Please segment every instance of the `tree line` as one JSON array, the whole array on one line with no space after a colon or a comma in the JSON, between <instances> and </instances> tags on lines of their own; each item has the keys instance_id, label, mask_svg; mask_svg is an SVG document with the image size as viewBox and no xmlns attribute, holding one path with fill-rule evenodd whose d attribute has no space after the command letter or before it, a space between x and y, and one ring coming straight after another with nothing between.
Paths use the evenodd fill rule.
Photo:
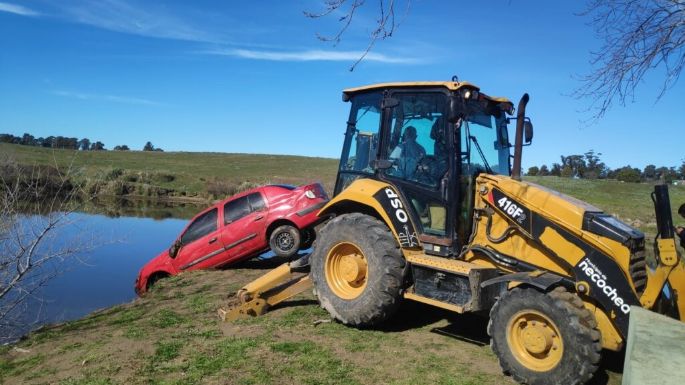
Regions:
<instances>
[{"instance_id":1,"label":"tree line","mask_svg":"<svg viewBox=\"0 0 685 385\"><path fill-rule=\"evenodd\" d=\"M532 176L554 176L585 179L615 179L620 181L637 183L647 181L663 180L668 183L678 180L685 180L685 159L679 167L673 166L669 167L650 164L641 169L628 165L615 169L611 169L600 159L601 153L596 153L593 149L581 155L571 155L561 156L561 163L553 163L550 168L547 165L533 166L528 169L527 175Z\"/></svg>"},{"instance_id":2,"label":"tree line","mask_svg":"<svg viewBox=\"0 0 685 385\"><path fill-rule=\"evenodd\" d=\"M50 148L68 149L86 151L107 151L104 143L100 141L92 141L88 138L82 138L58 136L39 137L37 138L30 134L24 132L23 136L15 136L11 134L0 134L0 143L6 143L31 146ZM141 151L154 151L163 152L164 150L156 147L148 140ZM126 145L115 145L113 151L128 151L131 149Z\"/></svg>"}]
</instances>

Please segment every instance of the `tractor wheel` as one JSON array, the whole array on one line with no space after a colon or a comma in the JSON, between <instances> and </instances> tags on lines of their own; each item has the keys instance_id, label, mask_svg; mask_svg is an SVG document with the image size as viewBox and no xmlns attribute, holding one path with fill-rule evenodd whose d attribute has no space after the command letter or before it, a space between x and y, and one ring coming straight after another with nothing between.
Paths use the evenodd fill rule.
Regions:
<instances>
[{"instance_id":1,"label":"tractor wheel","mask_svg":"<svg viewBox=\"0 0 685 385\"><path fill-rule=\"evenodd\" d=\"M373 217L358 213L339 215L325 225L319 233L311 259L311 275L315 291L321 305L335 318L345 324L360 327L375 325L389 318L397 309L400 302L406 262L393 235L385 224Z\"/></svg>"},{"instance_id":2,"label":"tractor wheel","mask_svg":"<svg viewBox=\"0 0 685 385\"><path fill-rule=\"evenodd\" d=\"M276 228L271 234L269 238L269 244L272 251L279 257L290 257L296 254L300 248L300 232L296 227L289 225L283 225Z\"/></svg>"},{"instance_id":3,"label":"tractor wheel","mask_svg":"<svg viewBox=\"0 0 685 385\"><path fill-rule=\"evenodd\" d=\"M531 385L572 385L583 384L590 379L596 370L601 357L600 333L592 313L584 307L580 298L560 287L546 294L531 288L516 288L505 294L496 303L491 310L488 332L491 338L491 348L497 357L504 372L511 375L519 382Z\"/></svg>"}]
</instances>

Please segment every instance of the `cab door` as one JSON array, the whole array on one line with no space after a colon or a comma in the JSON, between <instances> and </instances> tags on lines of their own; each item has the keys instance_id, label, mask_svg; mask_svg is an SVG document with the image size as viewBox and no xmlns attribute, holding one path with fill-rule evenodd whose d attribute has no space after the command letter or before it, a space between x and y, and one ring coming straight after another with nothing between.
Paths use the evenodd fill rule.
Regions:
<instances>
[{"instance_id":1,"label":"cab door","mask_svg":"<svg viewBox=\"0 0 685 385\"><path fill-rule=\"evenodd\" d=\"M455 211L450 202L457 202L453 168L455 156L453 132L454 125L446 120L447 96L444 92L438 90L417 92L394 92L390 94L391 102L385 103L383 114L384 133L382 150L380 154L381 159L388 160L387 164L391 166L380 171L379 177L394 186L410 208L409 213L419 233L419 237L427 252L445 256L457 250L455 239Z\"/></svg>"},{"instance_id":2,"label":"cab door","mask_svg":"<svg viewBox=\"0 0 685 385\"><path fill-rule=\"evenodd\" d=\"M265 237L267 208L264 200L260 192L255 192L226 203L223 208L223 221L220 233L220 237L225 249L225 253L222 258L222 264L233 262L261 251L267 247L267 243Z\"/></svg>"},{"instance_id":3,"label":"cab door","mask_svg":"<svg viewBox=\"0 0 685 385\"><path fill-rule=\"evenodd\" d=\"M218 224L218 208L213 208L195 218L180 237L181 246L175 258L172 260L175 268L180 271L187 270L192 270L200 268L213 266L212 262L212 258L223 252L223 245L219 239Z\"/></svg>"}]
</instances>

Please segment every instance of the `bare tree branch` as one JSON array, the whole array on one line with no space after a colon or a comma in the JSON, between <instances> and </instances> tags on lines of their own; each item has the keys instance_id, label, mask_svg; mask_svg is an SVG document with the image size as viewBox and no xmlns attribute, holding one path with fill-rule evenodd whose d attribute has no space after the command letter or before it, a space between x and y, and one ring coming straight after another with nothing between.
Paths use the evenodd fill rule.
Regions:
<instances>
[{"instance_id":1,"label":"bare tree branch","mask_svg":"<svg viewBox=\"0 0 685 385\"><path fill-rule=\"evenodd\" d=\"M594 68L592 72L579 78L583 84L572 93L578 98L587 98L592 101L588 110L592 112L592 121L599 119L611 108L613 102L617 100L620 105L625 105L627 101L634 101L636 90L650 71L661 68L665 71L657 101L676 83L685 64L685 0L591 0L582 15L590 18L589 24L593 27L597 36L603 42L601 48L592 54L590 63Z\"/></svg>"},{"instance_id":2,"label":"bare tree branch","mask_svg":"<svg viewBox=\"0 0 685 385\"><path fill-rule=\"evenodd\" d=\"M56 238L60 229L72 223L72 214L80 205L76 198L84 195L78 187L71 184L72 166L68 165L63 169L37 166L31 167L21 166L9 158L0 156L0 330L3 331L0 343L5 342L16 336L6 336L5 329L15 324L26 326L26 317L28 306L42 306L42 300L36 296L37 291L65 269L64 262L70 259L78 260L79 254L91 248L95 245L82 243L78 239L60 243ZM32 310L30 314L40 314Z\"/></svg>"},{"instance_id":3,"label":"bare tree branch","mask_svg":"<svg viewBox=\"0 0 685 385\"><path fill-rule=\"evenodd\" d=\"M376 23L373 29L369 34L369 43L358 59L353 63L349 70L353 72L356 67L370 52L378 40L384 40L391 37L409 13L411 0L404 0L405 6L404 14L401 20L397 20L395 11L398 1L396 0L378 0L378 7ZM327 0L323 2L324 4L324 10L317 13L304 11L304 15L309 18L316 19L326 17L337 12L342 15L338 17L338 22L342 24L336 35L330 36L325 36L317 34L318 39L325 42L331 42L335 47L342 40L342 36L346 33L359 9L366 4L366 0Z\"/></svg>"}]
</instances>

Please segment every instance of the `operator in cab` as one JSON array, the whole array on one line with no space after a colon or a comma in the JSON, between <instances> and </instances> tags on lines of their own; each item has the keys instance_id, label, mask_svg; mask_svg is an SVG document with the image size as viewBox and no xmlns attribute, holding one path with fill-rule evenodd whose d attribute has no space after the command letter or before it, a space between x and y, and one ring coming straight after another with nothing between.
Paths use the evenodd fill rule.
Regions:
<instances>
[{"instance_id":1,"label":"operator in cab","mask_svg":"<svg viewBox=\"0 0 685 385\"><path fill-rule=\"evenodd\" d=\"M414 178L419 161L426 156L426 151L422 145L417 142L417 129L413 126L408 126L405 130L402 142L395 147L389 157L398 163L400 174L409 180Z\"/></svg>"}]
</instances>

